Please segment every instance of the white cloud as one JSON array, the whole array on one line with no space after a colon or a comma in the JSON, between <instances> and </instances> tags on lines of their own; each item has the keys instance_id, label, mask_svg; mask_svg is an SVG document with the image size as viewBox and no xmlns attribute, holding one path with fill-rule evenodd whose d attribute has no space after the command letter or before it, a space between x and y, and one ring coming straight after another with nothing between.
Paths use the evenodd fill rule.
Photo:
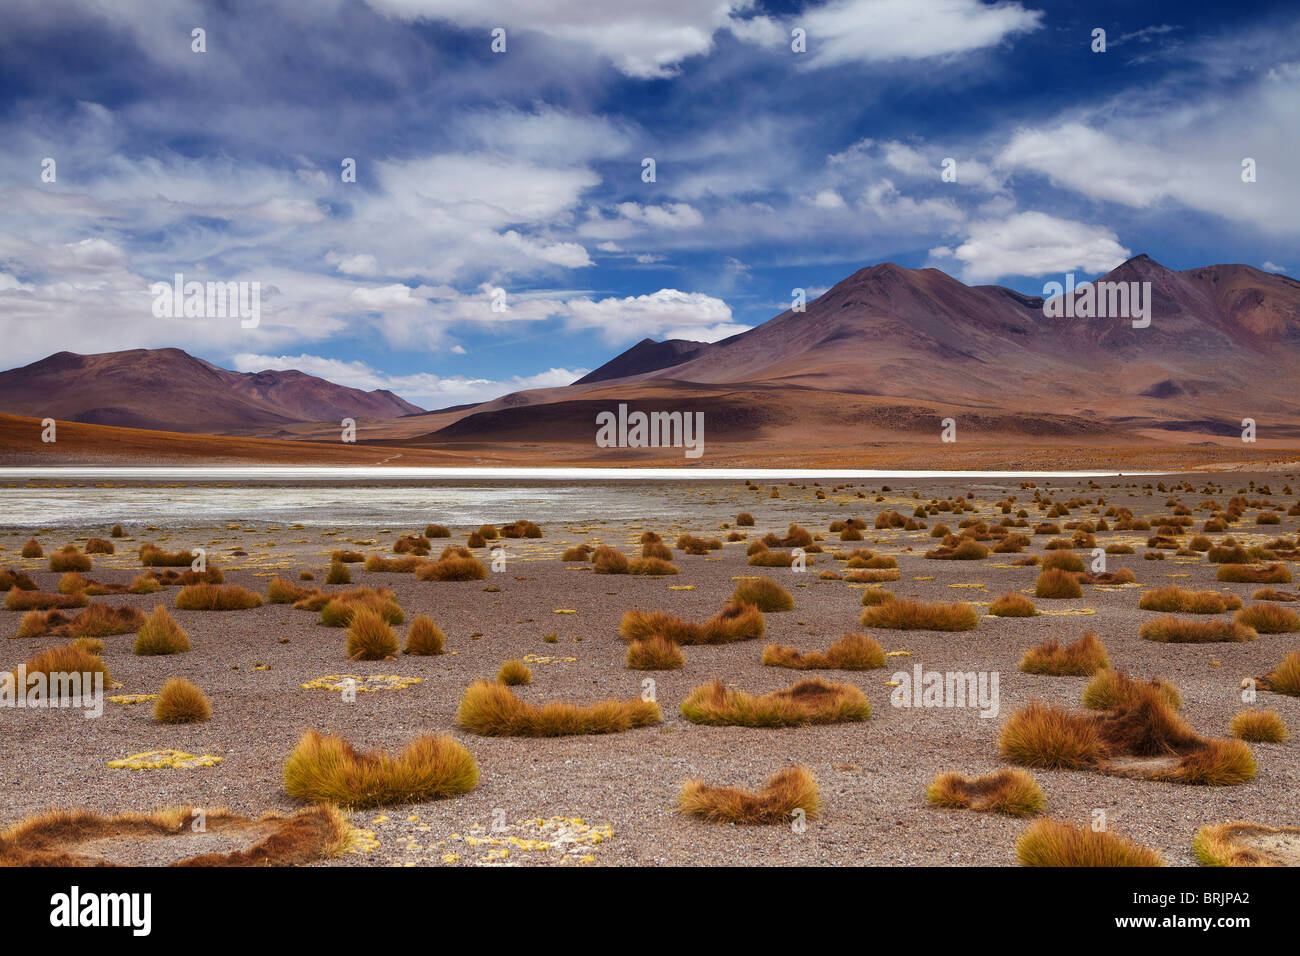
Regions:
<instances>
[{"instance_id":1,"label":"white cloud","mask_svg":"<svg viewBox=\"0 0 1300 956\"><path fill-rule=\"evenodd\" d=\"M966 240L953 250L940 246L929 251L933 259L955 258L961 265L961 278L968 282L987 282L1009 275L1037 276L1078 270L1089 273L1102 273L1110 270L1130 257L1130 252L1119 243L1115 234L1106 228L1058 218L1039 212L1021 212L1001 221L985 221L972 224ZM949 267L940 262L939 268Z\"/></svg>"},{"instance_id":2,"label":"white cloud","mask_svg":"<svg viewBox=\"0 0 1300 956\"><path fill-rule=\"evenodd\" d=\"M659 228L676 229L692 228L702 225L704 220L700 212L688 203L673 203L656 206L644 205L634 202L622 202L616 207L620 215L627 219L645 223Z\"/></svg>"},{"instance_id":3,"label":"white cloud","mask_svg":"<svg viewBox=\"0 0 1300 956\"><path fill-rule=\"evenodd\" d=\"M566 304L568 327L572 329L596 329L609 344L620 344L638 340L647 336L655 338L683 338L698 341L716 341L750 328L733 322L730 308L723 300L700 293L687 293L672 289L662 289L652 294L620 298L612 297L599 300L584 298L569 300Z\"/></svg>"},{"instance_id":4,"label":"white cloud","mask_svg":"<svg viewBox=\"0 0 1300 956\"><path fill-rule=\"evenodd\" d=\"M1270 261L1265 261L1261 267L1265 271L1285 274L1287 270L1285 266L1278 265Z\"/></svg>"},{"instance_id":5,"label":"white cloud","mask_svg":"<svg viewBox=\"0 0 1300 956\"><path fill-rule=\"evenodd\" d=\"M588 373L588 369L551 368L533 375L511 377L497 380L462 376L440 376L428 373L405 375L390 375L359 361L346 361L309 354L283 355L240 353L232 356L232 365L237 371L251 372L294 369L346 386L365 390L386 389L422 407L433 409L466 403L487 401L508 393L528 389L566 386Z\"/></svg>"}]
</instances>

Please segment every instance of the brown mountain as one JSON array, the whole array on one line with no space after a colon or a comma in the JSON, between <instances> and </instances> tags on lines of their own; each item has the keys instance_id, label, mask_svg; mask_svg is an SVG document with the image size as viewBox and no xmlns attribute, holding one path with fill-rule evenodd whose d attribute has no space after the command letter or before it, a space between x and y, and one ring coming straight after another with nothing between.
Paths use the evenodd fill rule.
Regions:
<instances>
[{"instance_id":1,"label":"brown mountain","mask_svg":"<svg viewBox=\"0 0 1300 956\"><path fill-rule=\"evenodd\" d=\"M0 373L0 412L66 421L191 433L275 435L280 427L301 422L339 422L344 418L385 420L424 411L386 390L365 391L342 386L295 370L240 373L223 369L175 348L131 350L88 355L60 352L29 365Z\"/></svg>"},{"instance_id":2,"label":"brown mountain","mask_svg":"<svg viewBox=\"0 0 1300 956\"><path fill-rule=\"evenodd\" d=\"M622 401L642 410L705 410L712 439L753 442L757 435L786 442L793 448L939 432L938 417L956 417L965 437L1006 435L1134 442L1181 435L1239 436L1242 418L1255 418L1262 437L1300 439L1300 282L1243 265L1221 265L1173 272L1141 254L1095 281L1151 283L1150 326L1136 329L1129 318L1046 318L1043 300L997 286L968 286L936 269L911 270L888 263L861 269L807 305L805 312L785 312L755 328L699 350L673 365L654 367L656 353L644 341L594 374L566 388L520 392L490 402L425 436L428 443L592 438L595 412Z\"/></svg>"}]
</instances>

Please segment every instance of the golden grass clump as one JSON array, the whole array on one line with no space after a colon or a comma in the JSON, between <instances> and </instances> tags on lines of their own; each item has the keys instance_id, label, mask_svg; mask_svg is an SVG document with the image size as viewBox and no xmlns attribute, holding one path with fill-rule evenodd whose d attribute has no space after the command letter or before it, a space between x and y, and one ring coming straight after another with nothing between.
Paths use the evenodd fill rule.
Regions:
<instances>
[{"instance_id":1,"label":"golden grass clump","mask_svg":"<svg viewBox=\"0 0 1300 956\"><path fill-rule=\"evenodd\" d=\"M989 554L989 548L970 537L964 537L952 547L944 546L925 552L924 557L930 559L957 560L976 560L986 558Z\"/></svg>"},{"instance_id":2,"label":"golden grass clump","mask_svg":"<svg viewBox=\"0 0 1300 956\"><path fill-rule=\"evenodd\" d=\"M333 585L347 584L351 582L351 573L345 563L335 558L331 563L325 579L326 584Z\"/></svg>"},{"instance_id":3,"label":"golden grass clump","mask_svg":"<svg viewBox=\"0 0 1300 956\"><path fill-rule=\"evenodd\" d=\"M443 654L445 647L445 634L432 619L425 615L418 615L413 619L409 628L403 653L415 656L433 656Z\"/></svg>"},{"instance_id":4,"label":"golden grass clump","mask_svg":"<svg viewBox=\"0 0 1300 956\"><path fill-rule=\"evenodd\" d=\"M741 511L737 516L735 523L737 526L744 527L751 527L755 525L755 520L751 513Z\"/></svg>"},{"instance_id":5,"label":"golden grass clump","mask_svg":"<svg viewBox=\"0 0 1300 956\"><path fill-rule=\"evenodd\" d=\"M1039 612L1030 600L1017 592L1007 592L993 601L989 608L989 613L998 617L1027 617L1036 616Z\"/></svg>"},{"instance_id":6,"label":"golden grass clump","mask_svg":"<svg viewBox=\"0 0 1300 956\"><path fill-rule=\"evenodd\" d=\"M349 625L357 609L364 608L377 612L390 626L404 623L405 614L397 603L391 590L384 588L373 589L363 587L331 595L325 594L310 597L294 606L320 610L319 624L334 627L345 627Z\"/></svg>"},{"instance_id":7,"label":"golden grass clump","mask_svg":"<svg viewBox=\"0 0 1300 956\"><path fill-rule=\"evenodd\" d=\"M886 663L886 655L880 644L871 637L861 634L848 634L831 644L825 652L817 651L801 652L795 648L774 644L767 645L761 659L763 665L801 670L818 669L866 670L884 667Z\"/></svg>"},{"instance_id":8,"label":"golden grass clump","mask_svg":"<svg viewBox=\"0 0 1300 956\"><path fill-rule=\"evenodd\" d=\"M1276 604L1264 603L1244 608L1236 612L1233 619L1234 623L1250 628L1258 633L1265 634L1290 633L1300 631L1300 615L1293 609Z\"/></svg>"},{"instance_id":9,"label":"golden grass clump","mask_svg":"<svg viewBox=\"0 0 1300 956\"><path fill-rule=\"evenodd\" d=\"M1070 599L1082 597L1082 589L1075 574L1059 568L1044 568L1038 577L1035 586L1035 597L1049 599Z\"/></svg>"},{"instance_id":10,"label":"golden grass clump","mask_svg":"<svg viewBox=\"0 0 1300 956\"><path fill-rule=\"evenodd\" d=\"M642 547L642 557L647 559L652 558L667 562L671 560L673 556L671 550L661 542L645 542Z\"/></svg>"},{"instance_id":11,"label":"golden grass clump","mask_svg":"<svg viewBox=\"0 0 1300 956\"><path fill-rule=\"evenodd\" d=\"M1095 831L1089 828L1051 819L1035 821L1016 842L1017 857L1022 866L1045 867L1158 867L1166 865L1158 852L1131 842L1108 830Z\"/></svg>"},{"instance_id":12,"label":"golden grass clump","mask_svg":"<svg viewBox=\"0 0 1300 956\"><path fill-rule=\"evenodd\" d=\"M981 812L996 812L1016 816L1028 816L1036 814L1044 808L1046 800L1042 790L1031 774L1019 768L1005 768L973 779L954 772L940 773L927 787L926 798L931 804L948 809L969 809Z\"/></svg>"},{"instance_id":13,"label":"golden grass clump","mask_svg":"<svg viewBox=\"0 0 1300 956\"><path fill-rule=\"evenodd\" d=\"M1085 569L1082 557L1067 550L1057 550L1043 557L1041 566L1044 571L1052 569L1074 573L1082 573Z\"/></svg>"},{"instance_id":14,"label":"golden grass clump","mask_svg":"<svg viewBox=\"0 0 1300 956\"><path fill-rule=\"evenodd\" d=\"M750 566L761 567L791 567L794 562L794 557L791 551L774 551L763 548L750 554L747 562Z\"/></svg>"},{"instance_id":15,"label":"golden grass clump","mask_svg":"<svg viewBox=\"0 0 1300 956\"><path fill-rule=\"evenodd\" d=\"M607 546L601 546L596 549L592 558L594 572L600 574L623 574L628 572L628 559L623 553Z\"/></svg>"},{"instance_id":16,"label":"golden grass clump","mask_svg":"<svg viewBox=\"0 0 1300 956\"><path fill-rule=\"evenodd\" d=\"M1154 691L1175 710L1181 709L1181 696L1175 687L1167 681L1155 679L1145 682L1138 682L1122 672L1107 668L1099 670L1085 688L1082 694L1082 705L1093 710L1117 710L1135 706L1144 693ZM1149 690L1139 690L1142 685Z\"/></svg>"},{"instance_id":17,"label":"golden grass clump","mask_svg":"<svg viewBox=\"0 0 1300 956\"><path fill-rule=\"evenodd\" d=\"M140 546L139 555L142 566L149 567L184 567L191 566L197 556L192 551L168 552L151 542L145 542Z\"/></svg>"},{"instance_id":18,"label":"golden grass clump","mask_svg":"<svg viewBox=\"0 0 1300 956\"><path fill-rule=\"evenodd\" d=\"M681 704L680 711L687 720L698 724L759 727L781 727L861 721L870 718L871 710L867 697L857 686L839 683L828 683L816 678L802 680L788 688L759 696L728 688L720 681L695 688Z\"/></svg>"},{"instance_id":19,"label":"golden grass clump","mask_svg":"<svg viewBox=\"0 0 1300 956\"><path fill-rule=\"evenodd\" d=\"M1248 742L1281 743L1291 736L1280 715L1274 710L1259 711L1255 710L1245 710L1234 716L1230 722L1229 729L1232 736Z\"/></svg>"},{"instance_id":20,"label":"golden grass clump","mask_svg":"<svg viewBox=\"0 0 1300 956\"><path fill-rule=\"evenodd\" d=\"M445 526L431 523L426 526L424 533L424 537L431 539L440 538L451 538L451 531Z\"/></svg>"},{"instance_id":21,"label":"golden grass clump","mask_svg":"<svg viewBox=\"0 0 1300 956\"><path fill-rule=\"evenodd\" d=\"M566 562L587 562L591 555L591 548L584 544L583 545L573 546L566 549L561 556L561 561Z\"/></svg>"},{"instance_id":22,"label":"golden grass clump","mask_svg":"<svg viewBox=\"0 0 1300 956\"><path fill-rule=\"evenodd\" d=\"M479 680L468 687L460 703L457 714L457 724L469 732L485 736L548 737L613 733L660 723L662 718L658 703L638 698L624 701L609 700L587 705L553 702L538 706L519 700L505 684Z\"/></svg>"},{"instance_id":23,"label":"golden grass clump","mask_svg":"<svg viewBox=\"0 0 1300 956\"><path fill-rule=\"evenodd\" d=\"M900 571L896 569L862 569L850 571L844 575L844 581L852 583L865 583L870 584L896 581L900 579Z\"/></svg>"},{"instance_id":24,"label":"golden grass clump","mask_svg":"<svg viewBox=\"0 0 1300 956\"><path fill-rule=\"evenodd\" d=\"M115 554L116 550L112 541L102 538L92 537L87 542L84 548L84 554Z\"/></svg>"},{"instance_id":25,"label":"golden grass clump","mask_svg":"<svg viewBox=\"0 0 1300 956\"><path fill-rule=\"evenodd\" d=\"M29 677L34 674L52 675L57 674L102 674L105 687L111 683L110 672L99 655L89 650L83 645L73 644L45 649L27 660L24 665L25 671ZM58 681L50 681L50 693L60 686Z\"/></svg>"},{"instance_id":26,"label":"golden grass clump","mask_svg":"<svg viewBox=\"0 0 1300 956\"><path fill-rule=\"evenodd\" d=\"M187 652L192 648L187 634L163 606L159 604L153 611L147 620L140 626L133 650L137 656L156 656Z\"/></svg>"},{"instance_id":27,"label":"golden grass clump","mask_svg":"<svg viewBox=\"0 0 1300 956\"><path fill-rule=\"evenodd\" d=\"M679 573L679 569L670 562L653 557L646 557L629 561L626 572L633 575L656 576L675 575Z\"/></svg>"},{"instance_id":28,"label":"golden grass clump","mask_svg":"<svg viewBox=\"0 0 1300 956\"><path fill-rule=\"evenodd\" d=\"M679 669L685 665L685 657L677 643L662 635L656 634L649 637L632 641L628 646L625 658L626 666L631 669L640 670L664 670Z\"/></svg>"},{"instance_id":29,"label":"golden grass clump","mask_svg":"<svg viewBox=\"0 0 1300 956\"><path fill-rule=\"evenodd\" d=\"M895 595L891 592L883 588L869 588L862 593L861 605L866 607L875 606L895 600Z\"/></svg>"},{"instance_id":30,"label":"golden grass clump","mask_svg":"<svg viewBox=\"0 0 1300 956\"><path fill-rule=\"evenodd\" d=\"M1027 673L1057 676L1090 676L1102 669L1109 668L1109 660L1104 646L1094 633L1088 632L1074 643L1062 647L1057 640L1049 640L1026 652L1019 665L1020 670Z\"/></svg>"},{"instance_id":31,"label":"golden grass clump","mask_svg":"<svg viewBox=\"0 0 1300 956\"><path fill-rule=\"evenodd\" d=\"M497 680L501 683L508 686L518 686L532 683L532 672L523 661L516 659L511 659L502 664L497 674Z\"/></svg>"},{"instance_id":32,"label":"golden grass clump","mask_svg":"<svg viewBox=\"0 0 1300 956\"><path fill-rule=\"evenodd\" d=\"M1275 584L1284 584L1293 582L1292 572L1283 565L1275 563L1264 567L1256 567L1244 564L1226 564L1220 567L1216 573L1217 580L1232 583Z\"/></svg>"},{"instance_id":33,"label":"golden grass clump","mask_svg":"<svg viewBox=\"0 0 1300 956\"><path fill-rule=\"evenodd\" d=\"M36 539L30 538L23 546L21 550L21 557L28 559L39 558L44 557L44 550Z\"/></svg>"},{"instance_id":34,"label":"golden grass clump","mask_svg":"<svg viewBox=\"0 0 1300 956\"><path fill-rule=\"evenodd\" d=\"M479 561L472 557L451 555L437 561L421 563L414 571L415 579L421 581L462 581L481 580L487 577L487 568Z\"/></svg>"},{"instance_id":35,"label":"golden grass clump","mask_svg":"<svg viewBox=\"0 0 1300 956\"><path fill-rule=\"evenodd\" d=\"M208 720L211 715L211 707L208 699L201 689L189 681L181 678L171 678L164 684L154 705L154 720L160 723L175 724L202 722Z\"/></svg>"},{"instance_id":36,"label":"golden grass clump","mask_svg":"<svg viewBox=\"0 0 1300 956\"><path fill-rule=\"evenodd\" d=\"M812 772L804 766L793 766L772 775L758 792L706 785L701 779L685 780L678 797L677 812L712 822L739 824L777 824L789 821L796 810L802 810L806 820L815 818L820 810L818 788Z\"/></svg>"},{"instance_id":37,"label":"golden grass clump","mask_svg":"<svg viewBox=\"0 0 1300 956\"><path fill-rule=\"evenodd\" d=\"M411 573L426 562L424 558L417 554L408 554L402 557L394 558L386 558L379 554L371 553L365 558L364 569L368 572Z\"/></svg>"},{"instance_id":38,"label":"golden grass clump","mask_svg":"<svg viewBox=\"0 0 1300 956\"><path fill-rule=\"evenodd\" d=\"M345 564L360 563L364 561L366 556L362 552L354 550L336 549L331 552L331 563L336 562Z\"/></svg>"},{"instance_id":39,"label":"golden grass clump","mask_svg":"<svg viewBox=\"0 0 1300 956\"><path fill-rule=\"evenodd\" d=\"M1193 849L1199 861L1205 866L1224 867L1264 867L1300 865L1300 827L1291 826L1276 828L1260 824L1238 821L1201 827L1193 839Z\"/></svg>"},{"instance_id":40,"label":"golden grass clump","mask_svg":"<svg viewBox=\"0 0 1300 956\"><path fill-rule=\"evenodd\" d=\"M227 611L249 609L261 606L263 602L261 596L239 585L195 584L183 588L176 594L175 605L178 609L189 610Z\"/></svg>"},{"instance_id":41,"label":"golden grass clump","mask_svg":"<svg viewBox=\"0 0 1300 956\"><path fill-rule=\"evenodd\" d=\"M1167 586L1152 590L1143 594L1139 602L1139 609L1171 613L1216 614L1240 608L1242 602L1236 595L1206 590L1199 591L1185 590L1176 586Z\"/></svg>"},{"instance_id":42,"label":"golden grass clump","mask_svg":"<svg viewBox=\"0 0 1300 956\"><path fill-rule=\"evenodd\" d=\"M795 605L793 598L785 588L769 578L759 577L739 581L731 596L731 601L752 605L767 613L781 612L793 610Z\"/></svg>"},{"instance_id":43,"label":"golden grass clump","mask_svg":"<svg viewBox=\"0 0 1300 956\"><path fill-rule=\"evenodd\" d=\"M1139 636L1144 639L1162 643L1197 643L1253 641L1259 636L1254 629L1237 622L1216 619L1204 620L1185 620L1166 615L1146 622L1139 628Z\"/></svg>"},{"instance_id":44,"label":"golden grass clump","mask_svg":"<svg viewBox=\"0 0 1300 956\"><path fill-rule=\"evenodd\" d=\"M399 645L396 635L388 621L378 612L370 607L358 606L354 610L348 625L346 640L346 654L350 660L382 660L397 654Z\"/></svg>"},{"instance_id":45,"label":"golden grass clump","mask_svg":"<svg viewBox=\"0 0 1300 956\"><path fill-rule=\"evenodd\" d=\"M662 611L647 612L635 609L625 612L619 627L620 637L629 642L660 636L674 643L691 645L708 644L722 644L762 637L766 627L762 613L756 606L730 601L718 614L703 622L688 621Z\"/></svg>"},{"instance_id":46,"label":"golden grass clump","mask_svg":"<svg viewBox=\"0 0 1300 956\"><path fill-rule=\"evenodd\" d=\"M1267 675L1263 683L1272 691L1292 696L1300 696L1300 651L1292 651L1283 660L1274 671Z\"/></svg>"},{"instance_id":47,"label":"golden grass clump","mask_svg":"<svg viewBox=\"0 0 1300 956\"><path fill-rule=\"evenodd\" d=\"M1002 757L1018 764L1046 769L1081 769L1098 764L1105 757L1105 744L1093 720L1084 715L1077 715L1036 701L1032 701L1006 721L999 735L999 750Z\"/></svg>"},{"instance_id":48,"label":"golden grass clump","mask_svg":"<svg viewBox=\"0 0 1300 956\"><path fill-rule=\"evenodd\" d=\"M17 611L60 609L83 607L89 604L89 598L82 592L71 594L47 594L39 591L14 588L7 592L4 603L5 609Z\"/></svg>"},{"instance_id":49,"label":"golden grass clump","mask_svg":"<svg viewBox=\"0 0 1300 956\"><path fill-rule=\"evenodd\" d=\"M87 572L91 570L93 562L90 556L76 551L71 545L67 548L53 553L49 557L49 570L53 572Z\"/></svg>"},{"instance_id":50,"label":"golden grass clump","mask_svg":"<svg viewBox=\"0 0 1300 956\"><path fill-rule=\"evenodd\" d=\"M300 586L276 574L268 585L267 602L275 604L293 604L313 593L315 589L311 589Z\"/></svg>"},{"instance_id":51,"label":"golden grass clump","mask_svg":"<svg viewBox=\"0 0 1300 956\"><path fill-rule=\"evenodd\" d=\"M1253 600L1260 601L1274 601L1287 603L1291 602L1300 601L1300 593L1280 591L1272 588L1260 588L1253 592L1251 596Z\"/></svg>"},{"instance_id":52,"label":"golden grass clump","mask_svg":"<svg viewBox=\"0 0 1300 956\"><path fill-rule=\"evenodd\" d=\"M316 803L330 803L345 807L361 807L422 802L428 800L455 797L471 790L479 782L476 761L465 747L449 735L427 735L414 739L397 756L384 751L359 752L345 739L308 730L288 758L284 768L284 787L291 797Z\"/></svg>"},{"instance_id":53,"label":"golden grass clump","mask_svg":"<svg viewBox=\"0 0 1300 956\"><path fill-rule=\"evenodd\" d=\"M954 631L972 630L978 626L979 617L974 607L966 602L944 603L940 602L932 603L901 599L883 603L866 609L861 616L860 622L863 626L888 629Z\"/></svg>"},{"instance_id":54,"label":"golden grass clump","mask_svg":"<svg viewBox=\"0 0 1300 956\"><path fill-rule=\"evenodd\" d=\"M13 569L6 569L0 568L0 591L7 591L14 589L35 591L39 588L29 574Z\"/></svg>"},{"instance_id":55,"label":"golden grass clump","mask_svg":"<svg viewBox=\"0 0 1300 956\"><path fill-rule=\"evenodd\" d=\"M112 607L100 604L91 604L73 618L66 627L66 632L72 637L100 637L135 632L146 622L143 613L133 607L128 606Z\"/></svg>"}]
</instances>

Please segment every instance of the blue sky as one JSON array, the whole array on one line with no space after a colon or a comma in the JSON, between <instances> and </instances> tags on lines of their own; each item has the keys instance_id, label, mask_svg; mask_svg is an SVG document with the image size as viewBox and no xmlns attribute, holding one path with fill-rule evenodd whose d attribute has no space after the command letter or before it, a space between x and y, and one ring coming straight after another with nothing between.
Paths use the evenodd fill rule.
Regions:
<instances>
[{"instance_id":1,"label":"blue sky","mask_svg":"<svg viewBox=\"0 0 1300 956\"><path fill-rule=\"evenodd\" d=\"M1092 277L1143 251L1173 269L1229 261L1300 275L1300 13L1292 3L985 3L978 0L842 0L784 4L739 0L548 0L333 0L288 4L57 0L7 0L0 73L0 368L22 365L53 352L175 346L240 371L294 367L362 388L387 387L430 409L570 381L646 336L716 339L762 322L788 307L793 287L818 293L862 266L887 260L1035 293L1067 271ZM149 285L179 272L188 279L261 282L262 321L252 330L233 319L155 319ZM342 158L356 159L357 182L340 181ZM1257 182L1241 182L1242 158L1256 160ZM1093 29L1106 30L1107 52L1091 52ZM956 160L957 182L941 181L943 159ZM206 53L192 51L193 28L206 30ZM41 182L44 158L56 160L56 181ZM505 53L490 49L495 27L505 29ZM642 181L644 158L655 159L655 183ZM791 50L794 29L805 31L806 52Z\"/></svg>"}]
</instances>

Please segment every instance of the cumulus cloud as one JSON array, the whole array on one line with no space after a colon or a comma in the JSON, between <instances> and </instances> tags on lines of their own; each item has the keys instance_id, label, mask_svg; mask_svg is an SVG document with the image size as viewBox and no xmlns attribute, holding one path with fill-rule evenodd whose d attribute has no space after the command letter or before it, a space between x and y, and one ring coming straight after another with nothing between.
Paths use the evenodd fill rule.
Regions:
<instances>
[{"instance_id":1,"label":"cumulus cloud","mask_svg":"<svg viewBox=\"0 0 1300 956\"><path fill-rule=\"evenodd\" d=\"M1058 218L1044 213L1031 211L1018 213L1004 220L972 223L965 241L953 249L943 246L932 249L930 254L939 268L952 268L943 260L954 259L959 264L961 277L966 282L989 282L1008 275L1038 276L1078 270L1089 273L1103 273L1115 267L1130 257L1130 251L1121 245L1113 232L1104 227Z\"/></svg>"},{"instance_id":2,"label":"cumulus cloud","mask_svg":"<svg viewBox=\"0 0 1300 956\"><path fill-rule=\"evenodd\" d=\"M749 326L735 323L729 306L723 300L699 293L682 292L675 289L662 289L652 294L595 300L586 297L566 302L567 326L572 329L594 329L610 344L622 344L646 337L661 338L678 338L711 342L748 330Z\"/></svg>"}]
</instances>

